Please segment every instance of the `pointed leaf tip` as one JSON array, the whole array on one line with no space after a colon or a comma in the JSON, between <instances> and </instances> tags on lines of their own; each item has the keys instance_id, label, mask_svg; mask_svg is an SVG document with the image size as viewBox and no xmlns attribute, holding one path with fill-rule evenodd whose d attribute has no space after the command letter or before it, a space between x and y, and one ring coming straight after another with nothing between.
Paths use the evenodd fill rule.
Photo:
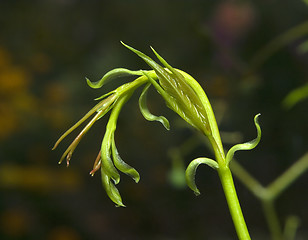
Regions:
<instances>
[{"instance_id":1,"label":"pointed leaf tip","mask_svg":"<svg viewBox=\"0 0 308 240\"><path fill-rule=\"evenodd\" d=\"M116 206L120 206L125 207L125 205L123 204L121 196L118 190L113 183L113 182L109 176L107 175L106 174L102 166L101 168L101 177L103 186L106 192L109 197L116 205Z\"/></svg>"},{"instance_id":2,"label":"pointed leaf tip","mask_svg":"<svg viewBox=\"0 0 308 240\"><path fill-rule=\"evenodd\" d=\"M202 158L198 158L192 161L191 162L188 166L185 173L186 180L188 187L194 191L195 195L200 195L200 192L196 185L195 181L195 177L197 168L200 164L205 164L209 166L214 169L218 169L219 167L218 163L212 159L206 158L200 157Z\"/></svg>"},{"instance_id":3,"label":"pointed leaf tip","mask_svg":"<svg viewBox=\"0 0 308 240\"><path fill-rule=\"evenodd\" d=\"M143 74L139 71L135 71L123 68L118 68L111 70L104 75L101 79L95 82L91 82L87 77L86 79L87 83L90 87L95 89L100 88L107 83L115 79L115 78L128 76L133 75L141 76Z\"/></svg>"},{"instance_id":4,"label":"pointed leaf tip","mask_svg":"<svg viewBox=\"0 0 308 240\"><path fill-rule=\"evenodd\" d=\"M85 77L87 84L90 86L92 83L89 78Z\"/></svg>"},{"instance_id":5,"label":"pointed leaf tip","mask_svg":"<svg viewBox=\"0 0 308 240\"><path fill-rule=\"evenodd\" d=\"M112 155L114 164L117 169L131 177L137 183L139 182L140 178L140 176L137 170L129 165L123 161L116 147L115 142L113 137L112 144Z\"/></svg>"},{"instance_id":6,"label":"pointed leaf tip","mask_svg":"<svg viewBox=\"0 0 308 240\"><path fill-rule=\"evenodd\" d=\"M234 155L236 151L241 150L251 150L257 146L261 139L261 128L259 124L259 118L261 115L260 113L256 115L255 114L254 121L257 132L257 137L251 141L245 143L239 144L234 145L228 152L226 156L226 162L228 166L231 160L232 160Z\"/></svg>"}]
</instances>

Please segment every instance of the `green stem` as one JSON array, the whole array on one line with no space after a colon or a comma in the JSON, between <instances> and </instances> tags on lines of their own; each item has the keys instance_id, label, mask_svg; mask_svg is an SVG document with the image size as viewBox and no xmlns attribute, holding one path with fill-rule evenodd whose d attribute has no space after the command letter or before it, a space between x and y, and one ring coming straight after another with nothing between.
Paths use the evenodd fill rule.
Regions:
<instances>
[{"instance_id":1,"label":"green stem","mask_svg":"<svg viewBox=\"0 0 308 240\"><path fill-rule=\"evenodd\" d=\"M237 235L239 240L249 240L251 239L249 234L243 214L241 208L237 195L231 171L226 160L221 140L216 120L213 113L213 111L210 107L208 110L208 116L213 121L210 121L211 124L212 136L208 136L210 142L212 146L215 153L215 157L219 167L217 170L219 175L220 179L230 212ZM208 99L202 98L206 100Z\"/></svg>"},{"instance_id":2,"label":"green stem","mask_svg":"<svg viewBox=\"0 0 308 240\"><path fill-rule=\"evenodd\" d=\"M271 235L271 239L276 240L282 239L282 235L281 226L274 205L274 199L272 194L268 190L268 188L264 187L241 166L234 158L231 164L231 168L233 173L247 188L249 190L260 200L263 207L263 210L268 227Z\"/></svg>"},{"instance_id":3,"label":"green stem","mask_svg":"<svg viewBox=\"0 0 308 240\"><path fill-rule=\"evenodd\" d=\"M231 172L229 168L228 167L224 167L224 168L220 166L218 170L219 175L224 192L228 205L233 222L239 239L242 240L249 240L250 236L245 222L239 202L234 184Z\"/></svg>"},{"instance_id":4,"label":"green stem","mask_svg":"<svg viewBox=\"0 0 308 240\"><path fill-rule=\"evenodd\" d=\"M285 240L294 240L296 235L296 232L300 224L300 219L296 216L289 216L286 220L286 221L284 229L283 236Z\"/></svg>"},{"instance_id":5,"label":"green stem","mask_svg":"<svg viewBox=\"0 0 308 240\"><path fill-rule=\"evenodd\" d=\"M251 239L249 234L243 214L241 208L237 195L231 171L226 160L221 140L216 120L213 113L213 111L210 107L208 110L208 116L213 121L210 121L211 124L212 136L208 136L210 142L212 146L215 153L215 157L219 167L217 170L218 172L223 189L227 202L232 219L239 240L249 240Z\"/></svg>"},{"instance_id":6,"label":"green stem","mask_svg":"<svg viewBox=\"0 0 308 240\"><path fill-rule=\"evenodd\" d=\"M303 156L286 171L279 177L267 187L268 191L272 196L273 199L278 197L277 196L280 194L288 187L300 176L308 169L308 153L307 153Z\"/></svg>"},{"instance_id":7,"label":"green stem","mask_svg":"<svg viewBox=\"0 0 308 240\"><path fill-rule=\"evenodd\" d=\"M306 153L284 173L273 182L268 187L264 187L243 168L239 163L234 160L231 163L232 172L261 202L263 207L265 217L273 240L277 240L282 239L284 234L285 239L294 239L294 237L298 223L298 219L294 218L290 220L291 227L285 227L285 233L283 234L281 225L274 206L274 202L281 193L301 175L308 169L308 153Z\"/></svg>"},{"instance_id":8,"label":"green stem","mask_svg":"<svg viewBox=\"0 0 308 240\"><path fill-rule=\"evenodd\" d=\"M271 238L274 240L279 240L283 239L281 227L279 221L279 219L275 210L274 204L273 200L262 200L262 203L267 223L271 233Z\"/></svg>"}]
</instances>

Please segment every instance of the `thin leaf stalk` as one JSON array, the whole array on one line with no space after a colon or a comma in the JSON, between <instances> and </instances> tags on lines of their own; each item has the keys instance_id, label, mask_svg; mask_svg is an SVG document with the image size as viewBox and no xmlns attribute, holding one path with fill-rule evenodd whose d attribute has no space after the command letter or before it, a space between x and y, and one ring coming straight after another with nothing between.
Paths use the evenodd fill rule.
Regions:
<instances>
[{"instance_id":1,"label":"thin leaf stalk","mask_svg":"<svg viewBox=\"0 0 308 240\"><path fill-rule=\"evenodd\" d=\"M248 240L251 238L250 237L246 224L241 208L237 195L231 172L228 166L224 167L221 167L217 169L223 189L227 202L232 219L239 239L242 240Z\"/></svg>"},{"instance_id":2,"label":"thin leaf stalk","mask_svg":"<svg viewBox=\"0 0 308 240\"><path fill-rule=\"evenodd\" d=\"M275 212L274 201L271 199L267 199L269 200L264 200L262 201L263 211L266 217L266 220L273 240L279 240L283 239L283 236L281 226L276 211Z\"/></svg>"}]
</instances>

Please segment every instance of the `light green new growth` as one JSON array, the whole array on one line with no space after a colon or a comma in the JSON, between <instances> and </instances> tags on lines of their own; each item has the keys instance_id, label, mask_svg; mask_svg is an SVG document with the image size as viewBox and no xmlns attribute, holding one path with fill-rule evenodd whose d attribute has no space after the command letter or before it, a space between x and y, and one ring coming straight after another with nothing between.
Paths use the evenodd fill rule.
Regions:
<instances>
[{"instance_id":1,"label":"light green new growth","mask_svg":"<svg viewBox=\"0 0 308 240\"><path fill-rule=\"evenodd\" d=\"M143 90L142 94L140 95L139 102L140 111L145 119L149 121L156 121L161 122L162 125L168 130L170 130L170 126L169 122L165 117L161 116L156 116L150 113L149 108L148 110L146 102L147 92L148 90L151 85L151 83L148 83Z\"/></svg>"},{"instance_id":2,"label":"light green new growth","mask_svg":"<svg viewBox=\"0 0 308 240\"><path fill-rule=\"evenodd\" d=\"M217 170L219 167L218 163L215 161L211 159L207 158L198 158L194 160L188 165L185 176L186 178L187 185L193 190L196 195L200 195L200 192L196 185L195 181L195 177L197 168L200 164L205 164L214 169L215 170Z\"/></svg>"},{"instance_id":3,"label":"light green new growth","mask_svg":"<svg viewBox=\"0 0 308 240\"><path fill-rule=\"evenodd\" d=\"M228 152L226 156L226 160L227 164L229 164L233 157L235 152L239 150L250 150L256 147L260 141L261 139L261 129L259 124L258 119L261 114L257 114L254 118L255 125L257 130L257 138L249 142L244 143L240 144L238 144L232 147Z\"/></svg>"},{"instance_id":4,"label":"light green new growth","mask_svg":"<svg viewBox=\"0 0 308 240\"><path fill-rule=\"evenodd\" d=\"M204 91L197 81L190 75L169 65L152 47L152 49L157 58L163 66L157 63L149 57L141 52L123 43L122 44L136 54L150 66L153 70L145 70L133 71L122 68L118 68L108 72L98 82L92 82L87 78L88 85L93 88L100 88L106 83L119 77L132 76L138 76L134 81L124 84L112 91L96 99L101 101L69 130L62 135L55 145L53 149L69 134L96 112L94 116L64 153L61 158L60 163L66 156L68 165L73 152L77 146L81 139L94 123L110 111L111 112L101 147L90 174L93 176L96 171L101 169L102 183L110 199L118 206L124 206L119 192L116 186L120 181L120 171L130 176L137 182L140 178L139 173L132 167L123 161L119 154L115 144L115 134L116 126L120 111L138 87L146 85L143 90L139 99L139 104L140 110L145 119L151 121L160 121L167 130L170 128L168 120L162 116L156 116L151 113L147 107L146 100L148 88L152 85L162 97L165 101L167 106L176 113L189 124L202 133L209 139L215 154L215 160L204 157L197 158L190 163L186 171L186 178L188 186L197 194L200 193L195 183L195 176L197 168L200 164L206 164L218 172L238 237L246 240L250 238L241 210L235 189L229 165L235 151L252 149L260 142L261 132L260 127L257 120L259 115L256 115L255 120L258 136L255 140L248 143L240 144L233 146L225 158L224 151L216 121L211 105Z\"/></svg>"}]
</instances>

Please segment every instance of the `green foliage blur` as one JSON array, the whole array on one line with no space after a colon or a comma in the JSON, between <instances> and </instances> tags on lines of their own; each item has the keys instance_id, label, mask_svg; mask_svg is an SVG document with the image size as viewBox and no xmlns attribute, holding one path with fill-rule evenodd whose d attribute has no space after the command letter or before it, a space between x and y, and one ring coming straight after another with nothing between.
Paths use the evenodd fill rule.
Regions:
<instances>
[{"instance_id":1,"label":"green foliage blur","mask_svg":"<svg viewBox=\"0 0 308 240\"><path fill-rule=\"evenodd\" d=\"M190 1L92 0L88 1L72 0L0 1L0 239L65 239L69 240L90 239L153 239L158 240L189 239L237 239L217 175L205 167L198 170L197 184L203 194L197 197L183 185L179 176L175 182L169 181L171 175L184 169L182 162L173 163L168 155L171 149L181 148L182 144L195 133L186 127L163 103L155 91L148 93L149 106L155 114L167 116L171 124L171 129L168 133L160 124L147 122L139 112L137 96L133 97L120 115L116 137L117 145L123 159L137 168L142 178L137 185L127 177L123 177L120 188L127 208L115 208L102 189L99 173L92 178L89 174L105 131L106 122L103 118L86 136L74 154L69 168L57 164L62 152L74 137L68 138L60 148L52 152L51 148L59 136L86 113L96 103L93 99L119 85L115 82L97 90L88 87L84 78L99 79L108 71L117 67L123 67L135 70L148 68L144 63L120 44L120 40L146 53L150 52L149 46L153 46L172 66L183 70L198 80L210 99L222 132L223 141L227 147L254 138L256 133L251 120L256 113L261 113L260 123L263 135L259 146L252 151L238 154L237 158L245 168L265 185L282 173L308 150L308 99L296 96L302 100L286 108L283 103L290 92L307 85L308 75L308 54L307 48L308 30L303 29L301 34L289 36L290 41L274 42L271 48L260 57L270 42L295 27L308 21L308 7L305 1L296 0L276 1L212 1L196 0ZM308 173L299 178L278 200L276 208L282 223L288 215L296 215L302 220L297 236L308 239L308 194L307 189ZM235 179L239 197L247 223L253 239L270 239L259 201ZM193 152L187 152L182 158L186 167L192 159L202 156L211 156L211 152L198 142L192 142L197 146ZM119 79L119 84L126 80Z\"/></svg>"}]
</instances>

